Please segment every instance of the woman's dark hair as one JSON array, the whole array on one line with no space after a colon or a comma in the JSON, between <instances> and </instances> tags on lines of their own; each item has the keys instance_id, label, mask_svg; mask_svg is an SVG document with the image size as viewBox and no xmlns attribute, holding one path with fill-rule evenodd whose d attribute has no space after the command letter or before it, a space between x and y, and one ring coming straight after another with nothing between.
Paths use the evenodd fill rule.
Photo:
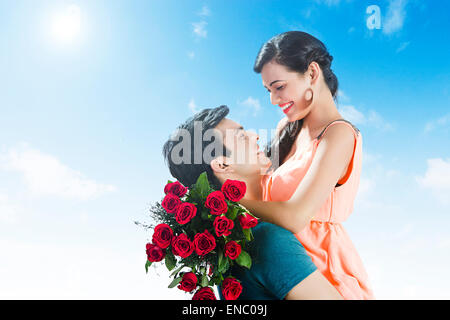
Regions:
<instances>
[{"instance_id":1,"label":"woman's dark hair","mask_svg":"<svg viewBox=\"0 0 450 320\"><path fill-rule=\"evenodd\" d=\"M333 58L329 53L325 45L318 39L307 33L299 31L289 31L273 37L262 46L257 56L253 69L257 73L261 73L265 64L273 60L275 62L286 67L291 71L297 72L302 74L306 72L311 62L316 61L321 69L326 83L333 97L336 99L338 87L338 79L331 69L331 65ZM280 130L279 137L266 146L266 153L272 160L273 167L276 167L278 163L282 164L284 160L289 153L303 125L303 119L292 122L288 122L286 126Z\"/></svg>"},{"instance_id":2,"label":"woman's dark hair","mask_svg":"<svg viewBox=\"0 0 450 320\"><path fill-rule=\"evenodd\" d=\"M211 142L203 138L206 131L214 128L226 117L229 112L229 108L223 105L216 108L204 109L188 119L185 123L181 124L163 146L163 155L168 166L171 174L174 177L185 186L190 187L196 182L201 173L206 172L210 185L217 190L221 188L221 183L214 174L209 163L205 162L205 158L202 153ZM215 153L215 149L211 150L212 152L211 156L216 157L222 155L229 156L229 150L223 145L223 141L214 141L218 146L218 154ZM180 138L185 145L189 147L188 154L183 154L183 149L176 148L180 142ZM195 132L199 127L202 132ZM200 140L196 135L201 135ZM200 127L195 126L200 123ZM178 160L183 157L183 161Z\"/></svg>"}]
</instances>

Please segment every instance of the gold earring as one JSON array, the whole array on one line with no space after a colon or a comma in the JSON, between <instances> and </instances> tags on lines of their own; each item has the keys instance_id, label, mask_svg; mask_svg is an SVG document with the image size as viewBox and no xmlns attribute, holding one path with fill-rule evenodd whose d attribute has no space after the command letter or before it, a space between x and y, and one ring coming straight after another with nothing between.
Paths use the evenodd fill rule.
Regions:
<instances>
[{"instance_id":1,"label":"gold earring","mask_svg":"<svg viewBox=\"0 0 450 320\"><path fill-rule=\"evenodd\" d=\"M309 101L313 99L313 97L314 93L312 88L308 88L306 93L305 96L306 100Z\"/></svg>"}]
</instances>

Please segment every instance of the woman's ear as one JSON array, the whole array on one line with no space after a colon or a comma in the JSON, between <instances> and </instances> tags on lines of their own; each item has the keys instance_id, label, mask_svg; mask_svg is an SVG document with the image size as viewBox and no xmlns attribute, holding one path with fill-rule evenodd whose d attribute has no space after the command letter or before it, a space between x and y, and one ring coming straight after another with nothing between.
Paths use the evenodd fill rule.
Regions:
<instances>
[{"instance_id":1,"label":"woman's ear","mask_svg":"<svg viewBox=\"0 0 450 320\"><path fill-rule=\"evenodd\" d=\"M232 172L231 166L227 164L227 158L223 156L219 156L221 157L217 157L211 161L210 165L212 169L212 171L216 174L221 174L228 173Z\"/></svg>"},{"instance_id":2,"label":"woman's ear","mask_svg":"<svg viewBox=\"0 0 450 320\"><path fill-rule=\"evenodd\" d=\"M320 67L318 63L316 61L312 61L309 66L308 71L307 69L307 74L311 82L311 85L315 84L319 76L320 71Z\"/></svg>"}]
</instances>

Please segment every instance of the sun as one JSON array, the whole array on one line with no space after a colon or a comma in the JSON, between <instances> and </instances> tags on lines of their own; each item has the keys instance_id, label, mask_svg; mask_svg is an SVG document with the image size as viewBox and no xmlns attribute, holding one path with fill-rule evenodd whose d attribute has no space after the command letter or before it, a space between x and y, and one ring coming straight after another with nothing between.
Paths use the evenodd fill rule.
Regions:
<instances>
[{"instance_id":1,"label":"sun","mask_svg":"<svg viewBox=\"0 0 450 320\"><path fill-rule=\"evenodd\" d=\"M52 21L52 33L53 37L59 41L64 42L71 42L75 40L80 34L81 28L81 11L79 6L75 5L70 5L64 10L60 12L54 14Z\"/></svg>"}]
</instances>

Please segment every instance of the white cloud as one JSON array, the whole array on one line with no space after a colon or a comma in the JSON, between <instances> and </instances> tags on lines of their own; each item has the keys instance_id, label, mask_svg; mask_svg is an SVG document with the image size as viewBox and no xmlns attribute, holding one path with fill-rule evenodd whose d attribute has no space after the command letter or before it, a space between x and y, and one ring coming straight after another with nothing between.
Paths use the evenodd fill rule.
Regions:
<instances>
[{"instance_id":1,"label":"white cloud","mask_svg":"<svg viewBox=\"0 0 450 320\"><path fill-rule=\"evenodd\" d=\"M368 125L373 126L381 130L386 131L391 131L393 128L391 124L381 117L382 116L375 111L371 110L370 110L368 115L367 117L367 121Z\"/></svg>"},{"instance_id":2,"label":"white cloud","mask_svg":"<svg viewBox=\"0 0 450 320\"><path fill-rule=\"evenodd\" d=\"M367 115L364 114L351 105L344 105L338 107L339 112L343 117L345 119L351 122L356 125L362 125L374 127L383 131L391 131L393 128L392 124L391 124L384 119L383 120L382 116L375 111L374 110L370 110Z\"/></svg>"},{"instance_id":3,"label":"white cloud","mask_svg":"<svg viewBox=\"0 0 450 320\"><path fill-rule=\"evenodd\" d=\"M193 51L189 51L187 54L187 56L191 59L193 59L195 57L195 53Z\"/></svg>"},{"instance_id":4,"label":"white cloud","mask_svg":"<svg viewBox=\"0 0 450 320\"><path fill-rule=\"evenodd\" d=\"M408 47L410 43L409 41L407 42L402 42L400 46L397 48L396 53L398 53L406 49L406 47Z\"/></svg>"},{"instance_id":5,"label":"white cloud","mask_svg":"<svg viewBox=\"0 0 450 320\"><path fill-rule=\"evenodd\" d=\"M190 300L193 296L175 288L166 288L171 280L170 273L162 263L157 263L149 269L149 274L145 273L144 265L145 261L145 251L140 248L119 248L120 244L114 242L112 246L106 247L100 243L93 243L88 245L80 244L75 245L56 241L50 244L7 240L0 239L0 251L2 255L2 263L0 267L0 299L119 299Z\"/></svg>"},{"instance_id":6,"label":"white cloud","mask_svg":"<svg viewBox=\"0 0 450 320\"><path fill-rule=\"evenodd\" d=\"M404 22L406 16L406 12L405 8L408 0L390 0L389 6L385 17L383 20L383 33L387 34L391 34L400 30L403 28Z\"/></svg>"},{"instance_id":7,"label":"white cloud","mask_svg":"<svg viewBox=\"0 0 450 320\"><path fill-rule=\"evenodd\" d=\"M211 12L208 6L204 5L201 10L198 14L198 15L206 17L206 16L210 16L211 14Z\"/></svg>"},{"instance_id":8,"label":"white cloud","mask_svg":"<svg viewBox=\"0 0 450 320\"><path fill-rule=\"evenodd\" d=\"M419 185L423 187L431 190L436 198L440 200L444 204L450 204L450 159L445 160L440 158L436 158L432 159L427 159L427 169L424 176L416 177L416 180Z\"/></svg>"},{"instance_id":9,"label":"white cloud","mask_svg":"<svg viewBox=\"0 0 450 320\"><path fill-rule=\"evenodd\" d=\"M342 116L345 119L355 124L356 125L365 124L366 120L365 116L353 106L351 105L345 105L339 107L339 112Z\"/></svg>"},{"instance_id":10,"label":"white cloud","mask_svg":"<svg viewBox=\"0 0 450 320\"><path fill-rule=\"evenodd\" d=\"M59 161L56 157L31 148L26 143L17 148L10 149L6 155L2 156L4 168L10 171L16 171L21 173L30 192L35 195L48 195L85 200L115 191L116 187L112 185L102 184L86 177L80 172L70 168Z\"/></svg>"},{"instance_id":11,"label":"white cloud","mask_svg":"<svg viewBox=\"0 0 450 320\"><path fill-rule=\"evenodd\" d=\"M430 121L426 123L424 130L425 133L429 132L435 129L440 127L444 127L450 124L450 114L447 114L440 118L439 119Z\"/></svg>"},{"instance_id":12,"label":"white cloud","mask_svg":"<svg viewBox=\"0 0 450 320\"><path fill-rule=\"evenodd\" d=\"M207 32L206 27L207 23L206 21L202 21L200 22L192 23L193 29L194 34L199 37L202 38L206 38L207 36Z\"/></svg>"},{"instance_id":13,"label":"white cloud","mask_svg":"<svg viewBox=\"0 0 450 320\"><path fill-rule=\"evenodd\" d=\"M251 111L253 112L253 116L256 116L259 111L260 111L261 107L259 100L249 96L247 99L241 102L239 102L237 103L246 107Z\"/></svg>"},{"instance_id":14,"label":"white cloud","mask_svg":"<svg viewBox=\"0 0 450 320\"><path fill-rule=\"evenodd\" d=\"M188 105L189 108L192 113L194 114L200 111L200 109L195 103L194 99L191 99Z\"/></svg>"},{"instance_id":15,"label":"white cloud","mask_svg":"<svg viewBox=\"0 0 450 320\"><path fill-rule=\"evenodd\" d=\"M0 222L5 223L16 223L18 219L17 218L19 210L21 210L20 206L17 205L11 202L8 195L0 193Z\"/></svg>"},{"instance_id":16,"label":"white cloud","mask_svg":"<svg viewBox=\"0 0 450 320\"><path fill-rule=\"evenodd\" d=\"M316 2L320 4L323 3L327 5L327 6L331 6L338 5L340 2L340 0L316 0Z\"/></svg>"},{"instance_id":17,"label":"white cloud","mask_svg":"<svg viewBox=\"0 0 450 320\"><path fill-rule=\"evenodd\" d=\"M343 90L339 89L338 89L337 93L338 99L342 100L343 101L348 101L350 100L348 96L345 94Z\"/></svg>"}]
</instances>

